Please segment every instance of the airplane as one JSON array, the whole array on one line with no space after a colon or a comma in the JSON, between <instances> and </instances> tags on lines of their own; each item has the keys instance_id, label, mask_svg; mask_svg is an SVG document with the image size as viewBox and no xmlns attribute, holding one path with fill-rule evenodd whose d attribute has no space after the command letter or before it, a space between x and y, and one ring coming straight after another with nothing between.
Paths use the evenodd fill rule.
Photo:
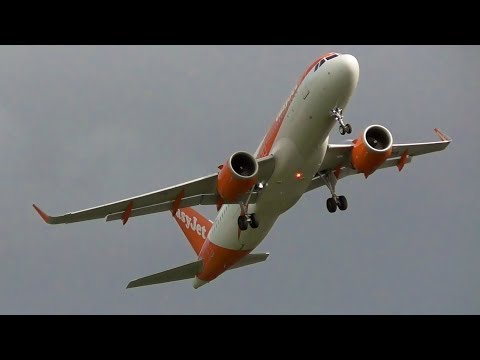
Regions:
<instances>
[{"instance_id":1,"label":"airplane","mask_svg":"<svg viewBox=\"0 0 480 360\"><path fill-rule=\"evenodd\" d=\"M192 285L196 289L214 280L226 271L265 261L270 253L254 253L255 248L263 241L277 220L300 200L302 195L326 185L331 195L326 201L327 212L345 211L348 206L346 197L336 193L337 181L350 175L361 174L366 178L378 170L396 166L400 172L416 156L444 150L452 140L438 129L433 129L441 140L433 142L394 144L391 132L385 127L377 124L366 127L355 139L342 144L333 144L329 142L330 133L337 123L341 135L352 134L352 126L344 122L344 111L357 86L359 75L359 63L353 55L330 52L318 58L303 72L274 121L255 152L237 151L230 156L210 175L148 193L114 202L58 216L49 216L37 206L32 205L44 221L49 224L64 224L104 218L108 221L121 220L124 226L131 217L169 211L180 227L197 256L195 261L169 270L136 279L128 283L127 288L132 288L193 278ZM192 208L199 205L216 205L217 215L213 222Z\"/></svg>"}]
</instances>

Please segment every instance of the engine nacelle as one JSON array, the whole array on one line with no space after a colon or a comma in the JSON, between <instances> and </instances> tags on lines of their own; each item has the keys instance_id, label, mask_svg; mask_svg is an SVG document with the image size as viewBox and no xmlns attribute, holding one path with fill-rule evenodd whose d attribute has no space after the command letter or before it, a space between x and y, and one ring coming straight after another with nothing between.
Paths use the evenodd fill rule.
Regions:
<instances>
[{"instance_id":1,"label":"engine nacelle","mask_svg":"<svg viewBox=\"0 0 480 360\"><path fill-rule=\"evenodd\" d=\"M259 166L255 158L247 152L236 152L228 159L222 167L218 175L217 186L217 190L224 202L235 202L243 195L247 193L255 184Z\"/></svg>"},{"instance_id":2,"label":"engine nacelle","mask_svg":"<svg viewBox=\"0 0 480 360\"><path fill-rule=\"evenodd\" d=\"M352 151L351 158L352 166L359 172L364 174L366 178L370 175L390 156L392 152L393 139L389 130L383 126L377 125L370 125L354 142L354 147Z\"/></svg>"}]
</instances>

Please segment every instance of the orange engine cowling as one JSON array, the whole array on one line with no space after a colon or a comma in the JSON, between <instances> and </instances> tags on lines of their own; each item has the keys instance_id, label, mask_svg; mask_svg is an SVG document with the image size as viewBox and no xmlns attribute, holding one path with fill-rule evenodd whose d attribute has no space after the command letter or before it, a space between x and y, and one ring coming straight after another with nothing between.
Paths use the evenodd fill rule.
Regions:
<instances>
[{"instance_id":1,"label":"orange engine cowling","mask_svg":"<svg viewBox=\"0 0 480 360\"><path fill-rule=\"evenodd\" d=\"M217 188L218 193L224 202L236 202L239 198L250 190L255 184L258 171L258 164L255 158L247 152L235 152L223 165L218 175Z\"/></svg>"},{"instance_id":2,"label":"orange engine cowling","mask_svg":"<svg viewBox=\"0 0 480 360\"><path fill-rule=\"evenodd\" d=\"M377 125L370 125L354 142L354 147L351 154L351 158L352 166L359 172L364 174L366 179L370 175L390 156L392 152L393 139L389 130L383 126Z\"/></svg>"}]
</instances>

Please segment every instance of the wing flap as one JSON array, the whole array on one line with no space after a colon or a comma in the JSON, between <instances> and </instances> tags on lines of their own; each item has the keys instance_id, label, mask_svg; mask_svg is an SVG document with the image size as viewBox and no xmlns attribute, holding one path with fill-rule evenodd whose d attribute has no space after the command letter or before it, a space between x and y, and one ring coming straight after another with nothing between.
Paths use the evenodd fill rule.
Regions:
<instances>
[{"instance_id":1,"label":"wing flap","mask_svg":"<svg viewBox=\"0 0 480 360\"><path fill-rule=\"evenodd\" d=\"M193 207L200 205L216 205L217 199L217 194L208 194L206 195L201 195L182 199L179 208ZM174 201L171 201L160 204L158 204L147 207L136 209L131 211L130 218L133 217L142 216L162 212L168 211L172 209ZM106 222L118 220L122 220L124 212L115 213L107 215ZM250 199L250 203L255 203L258 195L258 193L253 193ZM225 204L229 204L229 202L225 202Z\"/></svg>"},{"instance_id":2,"label":"wing flap","mask_svg":"<svg viewBox=\"0 0 480 360\"><path fill-rule=\"evenodd\" d=\"M326 184L323 179L320 175L316 175L312 180L309 186L305 192L309 192L310 191L318 188ZM348 176L354 175L358 174L358 171L350 167L344 167L340 169L339 174L338 180L339 180ZM392 158L394 159L389 159L384 162L377 170L390 167L397 166L401 158ZM409 157L406 160L406 164L411 162L413 158Z\"/></svg>"},{"instance_id":3,"label":"wing flap","mask_svg":"<svg viewBox=\"0 0 480 360\"><path fill-rule=\"evenodd\" d=\"M407 150L407 155L411 157L444 150L450 143L450 141L439 141L437 142L416 143L406 144L397 144L393 145L392 157L400 157Z\"/></svg>"},{"instance_id":4,"label":"wing flap","mask_svg":"<svg viewBox=\"0 0 480 360\"><path fill-rule=\"evenodd\" d=\"M188 198L184 198L180 201L179 208L191 207L199 205L216 205L217 196L213 194L206 194L204 195L193 196ZM155 213L167 211L172 209L174 201L170 201L163 203L136 209L131 211L130 217L142 216ZM123 212L120 212L107 215L106 220L107 221L121 220L123 216Z\"/></svg>"}]
</instances>

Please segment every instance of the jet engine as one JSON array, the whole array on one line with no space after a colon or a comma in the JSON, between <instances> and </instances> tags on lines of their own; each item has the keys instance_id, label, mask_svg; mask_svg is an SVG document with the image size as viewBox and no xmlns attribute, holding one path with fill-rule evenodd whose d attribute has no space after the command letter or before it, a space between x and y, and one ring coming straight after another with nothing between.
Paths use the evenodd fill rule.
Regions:
<instances>
[{"instance_id":1,"label":"jet engine","mask_svg":"<svg viewBox=\"0 0 480 360\"><path fill-rule=\"evenodd\" d=\"M366 179L370 175L390 156L392 152L393 139L389 130L383 126L377 125L371 125L365 129L363 133L354 141L354 147L351 154L351 161L352 165L358 172L363 173Z\"/></svg>"},{"instance_id":2,"label":"jet engine","mask_svg":"<svg viewBox=\"0 0 480 360\"><path fill-rule=\"evenodd\" d=\"M259 166L255 158L247 152L236 152L220 167L220 171L218 175L217 188L218 193L224 202L236 202L240 197L248 192L255 184Z\"/></svg>"}]
</instances>

